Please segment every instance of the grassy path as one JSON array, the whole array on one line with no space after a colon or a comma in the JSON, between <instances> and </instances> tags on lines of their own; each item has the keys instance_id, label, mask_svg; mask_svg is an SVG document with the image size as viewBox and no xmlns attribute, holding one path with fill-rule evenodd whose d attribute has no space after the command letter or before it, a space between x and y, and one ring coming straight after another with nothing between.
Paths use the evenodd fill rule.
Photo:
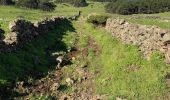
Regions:
<instances>
[{"instance_id":1,"label":"grassy path","mask_svg":"<svg viewBox=\"0 0 170 100\"><path fill-rule=\"evenodd\" d=\"M76 24L76 29L80 30L83 34L84 35L79 37L90 37L97 43L101 49L100 55L94 55L95 50L93 49L95 48L88 48L88 58L90 62L90 69L94 74L95 72L96 89L97 93L103 94L107 94L111 95L110 99L112 99L118 97L130 99L145 100L156 100L154 99L163 100L168 100L168 99L165 95L167 94L169 90L166 86L165 82L165 76L168 72L168 66L165 65L163 61L163 55L158 52L153 53L152 57L151 57L150 61L145 60L137 47L129 45L123 44L111 36L111 34L106 32L103 28L95 28L92 26L88 24L81 22L78 23L80 24ZM85 45L89 41L85 38L83 38L80 42L80 44Z\"/></svg>"},{"instance_id":2,"label":"grassy path","mask_svg":"<svg viewBox=\"0 0 170 100\"><path fill-rule=\"evenodd\" d=\"M75 32L66 32L63 38L62 42L70 47L75 47L76 49L75 51L71 52L72 64L65 66L59 70L55 70L50 74L41 82L35 87L30 87L35 92L30 92L32 93L28 96L35 99L34 94L39 97L40 93L48 97L48 95L61 99L66 97L69 100L73 99L82 100L97 100L98 98L102 100L113 100L117 98L124 98L130 100L168 100L167 94L169 90L165 83L165 76L169 73L169 69L167 65L163 62L164 58L163 55L158 52L153 53L152 57L151 57L150 61L145 60L139 50L136 46L128 45L124 44L113 37L105 29L101 27L96 28L92 25L88 24L84 20L80 20L72 23L75 29ZM52 85L56 82L60 84L60 88L56 90L50 90ZM68 78L74 81L72 85L68 85L66 81ZM42 86L45 88L38 88ZM44 92L38 92L40 91L46 91Z\"/></svg>"}]
</instances>

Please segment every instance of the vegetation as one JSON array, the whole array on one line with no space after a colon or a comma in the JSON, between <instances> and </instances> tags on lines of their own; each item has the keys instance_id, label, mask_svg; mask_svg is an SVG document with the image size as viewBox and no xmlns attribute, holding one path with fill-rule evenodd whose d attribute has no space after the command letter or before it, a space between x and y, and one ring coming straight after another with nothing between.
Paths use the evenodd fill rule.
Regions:
<instances>
[{"instance_id":1,"label":"vegetation","mask_svg":"<svg viewBox=\"0 0 170 100\"><path fill-rule=\"evenodd\" d=\"M62 85L64 84L65 78L70 77L80 77L75 71L82 65L87 64L86 70L92 73L94 80L95 84L94 88L95 93L100 94L108 94L111 100L115 99L117 97L124 98L130 100L136 99L139 100L143 100L158 99L157 97L162 98L159 100L164 100L166 95L169 91L165 83L165 77L170 71L169 65L165 65L163 55L159 52L154 52L150 60L146 60L139 51L139 47L124 44L118 40L112 37L110 33L106 32L104 28L100 27L95 27L89 23L98 24L104 24L108 16L115 17L120 17L126 19L131 22L138 24L147 25L155 25L163 28L170 29L170 23L167 21L170 14L170 12L163 13L151 14L150 15L146 14L128 15L130 16L122 15L112 14L104 12L104 6L108 3L93 2L89 2L88 1L89 5L85 7L81 7L77 8L64 3L65 4L58 4L56 9L51 8L51 4L45 0L45 2L41 1L41 3L32 3L35 5L25 5L31 8L37 8L35 9L21 9L26 6L20 6L21 8L13 6L0 6L0 33L4 33L4 29L6 34L9 32L8 27L9 22L17 18L21 17L34 22L41 19L45 17L60 16L65 16L69 17L78 13L78 11L82 11L82 19L71 23L64 23L60 26L56 26L56 30L52 30L50 33L43 36L37 38L30 43L26 44L15 52L7 53L0 53L0 97L3 96L9 97L12 96L19 96L15 94L8 94L12 91L3 91L7 88L13 90L15 83L19 81L23 81L27 84L31 80L38 80L46 75L50 72L55 70L56 64L51 59L51 53L56 52L67 52L68 49L72 47L77 47L80 51L86 49L87 55L85 57L81 55L82 51L72 62L73 64L68 66L61 69L62 73ZM124 4L117 5L118 1L115 3L110 3L106 8L111 8L108 12L113 12L112 10L117 7L124 9ZM33 95L32 100L37 99L52 99L47 95ZM62 91L62 94L74 91L76 91L77 87L73 87L73 88L69 86L68 89ZM153 7L149 6L148 7L152 7L142 11L137 13L153 13L157 11L152 11ZM96 49L93 45L89 47L89 38L93 40L93 44L96 44L98 47L98 53L96 56ZM127 11L120 10L121 14L133 14L131 10L123 9ZM36 56L42 61L39 65L35 65L34 60ZM90 91L85 84L79 83L82 85L79 88ZM95 15L89 16L86 23L83 18L86 18L90 13L98 13ZM153 18L148 19L144 16L157 16L161 17L157 19ZM39 10L38 11L39 7L46 11L54 11L44 13L43 11ZM134 16L140 16L144 17L144 18L134 19ZM155 8L160 10L160 12L164 12L166 10L159 8ZM162 1L162 5L165 5L166 0ZM144 1L148 1L148 5L153 5L148 0ZM135 69L128 69L132 65ZM130 2L132 0L128 0L128 4L132 4ZM49 52L47 52L47 48L51 48ZM155 5L159 6L159 1ZM27 0L23 0L20 2L29 1ZM127 8L132 6L125 5ZM67 1L64 2L70 2L71 0ZM91 88L93 86L90 84ZM36 7L38 4L38 8ZM119 13L118 11L115 13Z\"/></svg>"},{"instance_id":2,"label":"vegetation","mask_svg":"<svg viewBox=\"0 0 170 100\"><path fill-rule=\"evenodd\" d=\"M101 2L114 2L118 0L91 0L89 1Z\"/></svg>"},{"instance_id":3,"label":"vegetation","mask_svg":"<svg viewBox=\"0 0 170 100\"><path fill-rule=\"evenodd\" d=\"M44 11L54 11L56 6L54 3L48 2L43 2L39 4L39 8Z\"/></svg>"},{"instance_id":4,"label":"vegetation","mask_svg":"<svg viewBox=\"0 0 170 100\"><path fill-rule=\"evenodd\" d=\"M0 5L10 5L14 3L12 0L0 0Z\"/></svg>"},{"instance_id":5,"label":"vegetation","mask_svg":"<svg viewBox=\"0 0 170 100\"><path fill-rule=\"evenodd\" d=\"M57 3L68 3L76 7L84 7L88 5L86 0L56 0Z\"/></svg>"},{"instance_id":6,"label":"vegetation","mask_svg":"<svg viewBox=\"0 0 170 100\"><path fill-rule=\"evenodd\" d=\"M105 25L108 18L108 16L104 15L96 14L92 14L88 16L87 21L87 22L92 23L96 25Z\"/></svg>"},{"instance_id":7,"label":"vegetation","mask_svg":"<svg viewBox=\"0 0 170 100\"><path fill-rule=\"evenodd\" d=\"M56 7L54 3L50 2L47 0L39 0L41 1L37 0L18 0L17 2L16 0L16 5L20 7L24 7L34 9L40 9L46 11L53 11L55 8Z\"/></svg>"},{"instance_id":8,"label":"vegetation","mask_svg":"<svg viewBox=\"0 0 170 100\"><path fill-rule=\"evenodd\" d=\"M92 60L91 65L90 63L91 68L90 68L94 73L99 70L99 74L95 77L97 86L97 92L101 94L111 94L110 100L112 100L117 97L125 98L129 100L134 99L142 100L145 99L145 100L156 99L157 97L164 98L164 97L168 90L164 82L164 78L166 74L167 72L168 74L168 68L163 61L163 59L164 59L162 54L158 52L153 53L152 57L150 61L146 61L142 56L142 54L138 52L139 50L137 47L130 45L123 44L119 41L111 36L111 34L106 32L103 28L94 28L92 25L86 24L79 30L83 30L83 33L88 33L85 35L88 35L94 39L99 45L102 52L97 56L91 55L89 60ZM134 71L133 69L129 69L129 66L135 66L137 69ZM94 52L95 50L92 48L88 48L90 49ZM164 73L160 72L164 70Z\"/></svg>"},{"instance_id":9,"label":"vegetation","mask_svg":"<svg viewBox=\"0 0 170 100\"><path fill-rule=\"evenodd\" d=\"M112 2L107 5L106 7L106 11L113 13L124 14L124 15L131 14L146 13L148 14L155 13L170 11L170 1L168 0L117 0L116 2Z\"/></svg>"}]
</instances>

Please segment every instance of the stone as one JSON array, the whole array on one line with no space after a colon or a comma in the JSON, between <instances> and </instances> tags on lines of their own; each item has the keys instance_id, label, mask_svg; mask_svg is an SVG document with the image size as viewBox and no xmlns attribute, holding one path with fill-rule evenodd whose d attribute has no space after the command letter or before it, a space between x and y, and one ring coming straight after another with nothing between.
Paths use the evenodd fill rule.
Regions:
<instances>
[{"instance_id":1,"label":"stone","mask_svg":"<svg viewBox=\"0 0 170 100\"><path fill-rule=\"evenodd\" d=\"M9 23L9 29L12 33L14 30L16 25L15 21L13 21Z\"/></svg>"},{"instance_id":2,"label":"stone","mask_svg":"<svg viewBox=\"0 0 170 100\"><path fill-rule=\"evenodd\" d=\"M74 84L74 80L70 79L72 78L68 78L67 77L66 82L69 86L73 84Z\"/></svg>"},{"instance_id":3,"label":"stone","mask_svg":"<svg viewBox=\"0 0 170 100\"><path fill-rule=\"evenodd\" d=\"M156 26L141 25L129 23L123 19L118 18L116 19L109 18L106 23L106 30L107 30L112 33L113 36L119 39L125 43L128 44L132 44L138 46L143 53L145 57L146 58L150 58L150 55L155 51L159 50L163 53L165 53L166 50L163 48L162 47L162 46L166 46L166 48L169 43L170 45L170 32L168 30L162 29Z\"/></svg>"},{"instance_id":4,"label":"stone","mask_svg":"<svg viewBox=\"0 0 170 100\"><path fill-rule=\"evenodd\" d=\"M16 44L17 42L17 33L13 32L10 33L9 32L4 40L5 43L9 45L10 44Z\"/></svg>"},{"instance_id":5,"label":"stone","mask_svg":"<svg viewBox=\"0 0 170 100\"><path fill-rule=\"evenodd\" d=\"M170 79L166 79L167 88L168 86L170 89Z\"/></svg>"},{"instance_id":6,"label":"stone","mask_svg":"<svg viewBox=\"0 0 170 100\"><path fill-rule=\"evenodd\" d=\"M163 42L165 43L170 42L170 33L166 34L163 36Z\"/></svg>"},{"instance_id":7,"label":"stone","mask_svg":"<svg viewBox=\"0 0 170 100\"><path fill-rule=\"evenodd\" d=\"M50 90L53 91L59 90L57 89L61 86L60 85L59 83L55 83L51 86Z\"/></svg>"}]
</instances>

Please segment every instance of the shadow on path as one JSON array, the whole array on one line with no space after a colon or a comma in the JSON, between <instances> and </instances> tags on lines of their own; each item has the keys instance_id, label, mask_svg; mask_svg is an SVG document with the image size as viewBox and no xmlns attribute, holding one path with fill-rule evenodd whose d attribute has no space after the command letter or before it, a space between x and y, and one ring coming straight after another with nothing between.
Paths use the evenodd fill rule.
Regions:
<instances>
[{"instance_id":1,"label":"shadow on path","mask_svg":"<svg viewBox=\"0 0 170 100\"><path fill-rule=\"evenodd\" d=\"M62 41L63 36L67 34L68 31L72 32L76 31L75 30L70 21L66 20L65 22L61 23L57 26L56 27L54 31L53 29L50 33L37 37L32 41L23 45L22 47L16 48L18 49L14 51L16 52L6 53L0 53L0 99L4 100L9 99L19 94L12 92L13 88L17 81L27 81L31 78L32 79L39 79L43 77L48 74L49 71L55 69L56 63L54 59L51 55L51 53L56 52L65 51L63 52L67 51L67 47L65 43L63 42Z\"/></svg>"}]
</instances>

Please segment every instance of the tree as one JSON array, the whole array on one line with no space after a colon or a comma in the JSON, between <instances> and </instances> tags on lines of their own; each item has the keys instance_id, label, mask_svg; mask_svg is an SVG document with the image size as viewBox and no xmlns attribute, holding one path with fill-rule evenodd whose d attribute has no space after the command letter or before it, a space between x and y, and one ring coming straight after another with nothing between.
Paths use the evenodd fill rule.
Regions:
<instances>
[{"instance_id":1,"label":"tree","mask_svg":"<svg viewBox=\"0 0 170 100\"><path fill-rule=\"evenodd\" d=\"M117 0L116 2L112 2L107 5L106 4L106 8L105 6L107 12L113 13L124 14L124 15L131 14L146 13L148 14L153 13L157 13L161 12L170 11L170 0Z\"/></svg>"},{"instance_id":2,"label":"tree","mask_svg":"<svg viewBox=\"0 0 170 100\"><path fill-rule=\"evenodd\" d=\"M11 0L0 0L0 5L10 5L15 3Z\"/></svg>"},{"instance_id":3,"label":"tree","mask_svg":"<svg viewBox=\"0 0 170 100\"><path fill-rule=\"evenodd\" d=\"M56 5L52 2L49 1L51 0L18 0L16 3L16 5L20 7L24 7L34 9L40 9L44 11L51 11L55 10Z\"/></svg>"},{"instance_id":4,"label":"tree","mask_svg":"<svg viewBox=\"0 0 170 100\"><path fill-rule=\"evenodd\" d=\"M48 2L42 2L44 3L40 3L39 8L44 11L51 11L55 10L56 5L52 4L54 3Z\"/></svg>"},{"instance_id":5,"label":"tree","mask_svg":"<svg viewBox=\"0 0 170 100\"><path fill-rule=\"evenodd\" d=\"M28 8L37 9L38 7L38 3L40 3L36 0L18 0L16 3L16 5L20 7L24 7Z\"/></svg>"}]
</instances>

